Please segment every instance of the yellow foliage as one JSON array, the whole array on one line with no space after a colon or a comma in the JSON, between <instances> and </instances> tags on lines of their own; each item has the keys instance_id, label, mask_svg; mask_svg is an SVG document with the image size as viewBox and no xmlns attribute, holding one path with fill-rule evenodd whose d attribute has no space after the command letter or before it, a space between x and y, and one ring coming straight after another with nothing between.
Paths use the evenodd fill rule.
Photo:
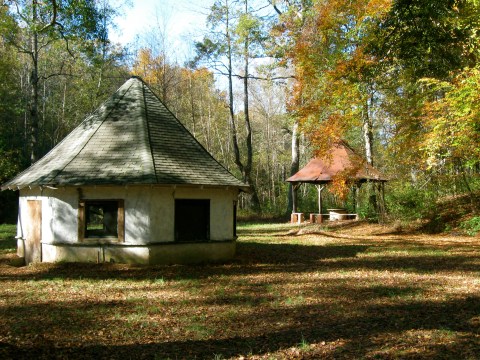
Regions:
<instances>
[{"instance_id":1,"label":"yellow foliage","mask_svg":"<svg viewBox=\"0 0 480 360\"><path fill-rule=\"evenodd\" d=\"M366 96L364 90L360 85L372 76L372 68L375 64L375 59L366 55L362 48L357 45L357 40L366 34L365 28L373 19L383 17L391 7L392 0L353 1L349 0L334 0L322 1L313 1L311 9L303 12L303 17L299 21L298 14L290 13L285 22L288 34L293 40L293 44L286 53L294 67L296 80L288 104L288 110L297 116L305 133L309 134L315 147L323 147L328 139L341 137L347 129L358 125Z\"/></svg>"}]
</instances>

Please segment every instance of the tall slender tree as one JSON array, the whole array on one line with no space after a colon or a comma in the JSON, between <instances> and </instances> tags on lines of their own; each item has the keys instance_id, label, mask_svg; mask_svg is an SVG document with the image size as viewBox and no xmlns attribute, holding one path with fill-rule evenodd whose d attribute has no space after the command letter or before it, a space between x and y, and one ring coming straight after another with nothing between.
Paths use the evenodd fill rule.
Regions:
<instances>
[{"instance_id":1,"label":"tall slender tree","mask_svg":"<svg viewBox=\"0 0 480 360\"><path fill-rule=\"evenodd\" d=\"M93 52L97 44L96 39L105 39L107 24L103 18L107 13L98 10L95 2L87 0L51 0L47 1L31 0L5 0L11 13L25 34L21 37L10 38L11 43L19 52L27 55L30 60L30 77L29 81L30 91L28 110L30 133L30 162L35 162L39 155L39 93L42 80L58 74L46 73L40 73L39 63L43 52L55 42L62 42L69 53L73 57L75 52Z\"/></svg>"},{"instance_id":2,"label":"tall slender tree","mask_svg":"<svg viewBox=\"0 0 480 360\"><path fill-rule=\"evenodd\" d=\"M260 210L260 204L255 184L252 178L253 160L254 155L253 146L253 133L251 125L249 102L250 59L262 40L259 21L254 15L248 4L248 0L243 0L242 6L238 7L238 2L227 0L216 1L211 10L208 20L210 31L204 39L196 44L197 55L195 63L203 62L214 68L217 74L225 76L228 82L229 121L231 141L233 147L234 161L244 180L251 188L251 206L256 210ZM234 101L234 77L243 81L243 115L245 126L245 161L242 157L237 126ZM243 60L242 72L235 71L234 63L238 55Z\"/></svg>"}]
</instances>

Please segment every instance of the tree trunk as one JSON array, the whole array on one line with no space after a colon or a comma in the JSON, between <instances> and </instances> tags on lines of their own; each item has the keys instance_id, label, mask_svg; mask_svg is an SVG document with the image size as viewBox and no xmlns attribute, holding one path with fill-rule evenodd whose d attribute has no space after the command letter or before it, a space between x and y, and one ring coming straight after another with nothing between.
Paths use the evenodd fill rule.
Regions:
<instances>
[{"instance_id":1,"label":"tree trunk","mask_svg":"<svg viewBox=\"0 0 480 360\"><path fill-rule=\"evenodd\" d=\"M367 99L364 106L363 117L363 133L365 145L365 152L367 163L372 166L374 165L373 158L373 122L370 116L369 109L369 103ZM369 199L370 205L375 212L379 217L383 216L384 214L380 208L378 202L377 196L378 188L376 183L372 182L373 183L367 183L370 189L370 195ZM371 103L373 103L373 94L371 98Z\"/></svg>"},{"instance_id":2,"label":"tree trunk","mask_svg":"<svg viewBox=\"0 0 480 360\"><path fill-rule=\"evenodd\" d=\"M190 101L190 105L192 124L192 131L195 138L196 136L196 126L195 109L195 105L194 98L193 94L194 88L192 80L192 75L193 74L189 73L189 89ZM207 149L208 147L208 142L207 144Z\"/></svg>"},{"instance_id":3,"label":"tree trunk","mask_svg":"<svg viewBox=\"0 0 480 360\"><path fill-rule=\"evenodd\" d=\"M365 152L367 163L373 166L373 124L370 116L369 115L369 106L367 100L364 106L363 117L363 133L365 145Z\"/></svg>"},{"instance_id":4,"label":"tree trunk","mask_svg":"<svg viewBox=\"0 0 480 360\"><path fill-rule=\"evenodd\" d=\"M247 36L245 40L244 49L244 77L243 81L244 89L244 115L246 130L246 136L247 158L246 166L243 167L244 179L251 188L251 205L254 210L260 211L260 203L257 192L256 187L253 182L251 178L251 174L253 163L253 156L252 133L249 111L249 98L248 87L249 65L249 37ZM245 9L246 13L248 10L247 5L249 3L245 0Z\"/></svg>"},{"instance_id":5,"label":"tree trunk","mask_svg":"<svg viewBox=\"0 0 480 360\"><path fill-rule=\"evenodd\" d=\"M290 176L294 175L295 173L299 171L299 138L298 129L299 125L296 119L292 127L291 155L291 163ZM293 200L294 192L297 191L291 183L289 185L288 199L287 210L287 215L291 213L294 209L293 208Z\"/></svg>"},{"instance_id":6,"label":"tree trunk","mask_svg":"<svg viewBox=\"0 0 480 360\"><path fill-rule=\"evenodd\" d=\"M32 165L38 159L38 142L39 130L38 107L38 88L39 84L38 69L38 34L35 28L32 35L32 42L31 55L32 59L31 86L30 117L30 161ZM35 25L37 21L37 4L36 0L32 0L32 20Z\"/></svg>"},{"instance_id":7,"label":"tree trunk","mask_svg":"<svg viewBox=\"0 0 480 360\"><path fill-rule=\"evenodd\" d=\"M230 34L230 30L229 15L227 12L226 25L226 36L227 44L228 70L227 68L228 76L228 92L229 100L228 104L229 108L230 131L234 153L234 161L237 166L242 174L244 173L243 165L240 158L240 150L239 152L237 133L235 121L234 109L233 86L233 70L232 59L233 55L232 46L232 40Z\"/></svg>"}]
</instances>

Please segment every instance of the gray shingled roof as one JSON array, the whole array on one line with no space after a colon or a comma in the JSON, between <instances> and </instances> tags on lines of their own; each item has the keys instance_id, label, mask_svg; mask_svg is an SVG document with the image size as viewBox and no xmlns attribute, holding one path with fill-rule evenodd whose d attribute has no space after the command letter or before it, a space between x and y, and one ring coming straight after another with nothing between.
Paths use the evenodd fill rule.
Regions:
<instances>
[{"instance_id":1,"label":"gray shingled roof","mask_svg":"<svg viewBox=\"0 0 480 360\"><path fill-rule=\"evenodd\" d=\"M22 188L28 186L70 186L93 185L134 184L176 184L193 185L247 187L222 166L205 150L141 79L134 77L126 81L117 92L46 155L30 167L2 186L2 190Z\"/></svg>"}]
</instances>

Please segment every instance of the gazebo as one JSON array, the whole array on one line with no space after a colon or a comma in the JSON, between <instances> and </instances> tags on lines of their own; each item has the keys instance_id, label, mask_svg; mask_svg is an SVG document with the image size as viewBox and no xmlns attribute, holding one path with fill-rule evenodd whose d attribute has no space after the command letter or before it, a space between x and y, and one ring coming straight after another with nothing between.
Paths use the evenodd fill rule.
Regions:
<instances>
[{"instance_id":1,"label":"gazebo","mask_svg":"<svg viewBox=\"0 0 480 360\"><path fill-rule=\"evenodd\" d=\"M355 184L355 189L358 189L364 182L377 182L381 184L381 189L383 194L384 183L388 180L385 176L354 151L345 141L341 140L334 144L329 152L324 156L314 158L296 173L287 179L286 181L291 183L295 190L303 183L310 183L316 186L318 193L318 214L311 214L310 219L313 222L322 222L323 218L322 213L322 191L326 185L333 182L336 176L345 176ZM301 223L305 215L297 210L297 200L296 191L293 191L293 206L291 218L291 222L296 223ZM329 215L331 218L339 220L348 218L348 214L344 213L341 209L332 209ZM349 214L355 216L357 214Z\"/></svg>"}]
</instances>

